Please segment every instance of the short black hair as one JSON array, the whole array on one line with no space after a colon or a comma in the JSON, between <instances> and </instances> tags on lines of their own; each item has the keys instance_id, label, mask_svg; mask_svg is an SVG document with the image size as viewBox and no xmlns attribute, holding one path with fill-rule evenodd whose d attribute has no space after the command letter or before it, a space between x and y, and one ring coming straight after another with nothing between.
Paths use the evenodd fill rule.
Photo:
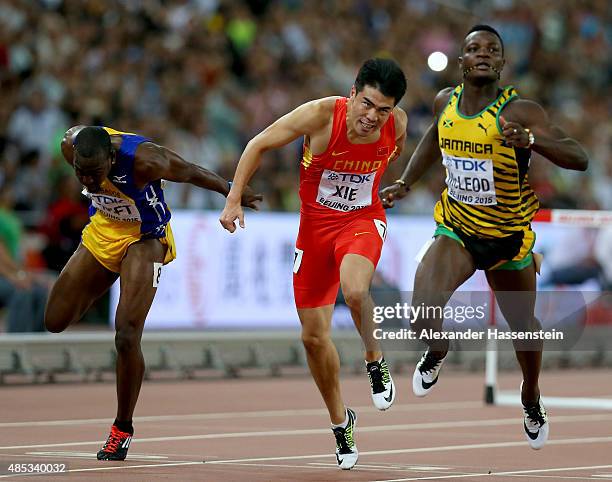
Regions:
<instances>
[{"instance_id":1,"label":"short black hair","mask_svg":"<svg viewBox=\"0 0 612 482\"><path fill-rule=\"evenodd\" d=\"M88 126L80 130L74 140L74 149L79 161L87 165L95 165L107 160L110 156L111 152L111 141L110 136L104 128L96 126Z\"/></svg>"},{"instance_id":2,"label":"short black hair","mask_svg":"<svg viewBox=\"0 0 612 482\"><path fill-rule=\"evenodd\" d=\"M501 45L502 51L502 56L504 53L504 44L502 39L500 35L496 29L489 25L485 24L477 24L472 27L468 32L465 37L466 39L471 33L481 31L486 31L491 33L498 37L499 40Z\"/></svg>"},{"instance_id":3,"label":"short black hair","mask_svg":"<svg viewBox=\"0 0 612 482\"><path fill-rule=\"evenodd\" d=\"M364 62L358 73L354 84L357 93L361 92L366 85L377 88L384 96L393 97L395 101L395 105L397 105L406 92L407 85L405 75L397 63L391 59L373 58Z\"/></svg>"}]
</instances>

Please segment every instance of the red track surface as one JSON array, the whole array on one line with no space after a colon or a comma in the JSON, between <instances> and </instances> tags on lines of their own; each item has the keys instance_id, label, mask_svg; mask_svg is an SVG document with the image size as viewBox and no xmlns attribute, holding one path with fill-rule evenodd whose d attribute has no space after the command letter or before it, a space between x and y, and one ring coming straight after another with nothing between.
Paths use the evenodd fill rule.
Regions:
<instances>
[{"instance_id":1,"label":"red track surface","mask_svg":"<svg viewBox=\"0 0 612 482\"><path fill-rule=\"evenodd\" d=\"M107 433L116 408L113 384L70 384L0 387L0 464L5 472L8 463L68 463L70 472L59 475L42 477L46 480L118 480L147 481L165 479L219 481L296 481L529 480L612 480L612 411L550 409L551 435L548 445L540 451L530 450L524 437L520 407L487 407L482 404L483 374L467 374L443 370L439 384L425 400L413 397L408 374L395 375L398 397L389 412L379 413L371 406L366 377L344 376L342 385L345 401L359 413L356 439L361 455L357 466L349 472L336 469L333 438L325 410L313 382L308 377L181 382L148 382L143 386L135 421L136 434L126 462L97 462L95 455ZM612 398L612 372L600 371L545 372L541 381L542 393L551 396L587 396ZM501 375L502 389L519 388L519 373ZM8 480L32 480L28 477L8 476Z\"/></svg>"}]
</instances>

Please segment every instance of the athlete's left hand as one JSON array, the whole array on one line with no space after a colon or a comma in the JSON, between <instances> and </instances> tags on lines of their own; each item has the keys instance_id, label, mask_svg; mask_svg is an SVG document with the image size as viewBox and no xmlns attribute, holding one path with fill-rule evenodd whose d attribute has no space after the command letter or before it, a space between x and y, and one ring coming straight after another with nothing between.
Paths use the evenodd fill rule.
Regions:
<instances>
[{"instance_id":1,"label":"athlete's left hand","mask_svg":"<svg viewBox=\"0 0 612 482\"><path fill-rule=\"evenodd\" d=\"M396 182L385 188L379 192L379 196L381 199L383 207L386 209L394 207L395 200L399 200L406 196L409 190L407 186Z\"/></svg>"},{"instance_id":2,"label":"athlete's left hand","mask_svg":"<svg viewBox=\"0 0 612 482\"><path fill-rule=\"evenodd\" d=\"M243 192L241 200L241 206L248 207L254 210L259 210L259 206L254 203L263 201L263 195L259 193L255 193L249 186L246 186Z\"/></svg>"},{"instance_id":3,"label":"athlete's left hand","mask_svg":"<svg viewBox=\"0 0 612 482\"><path fill-rule=\"evenodd\" d=\"M234 233L236 229L235 221L237 220L240 227L244 229L245 228L244 217L244 213L242 208L237 202L233 202L227 199L225 206L220 216L219 220L222 226L231 233Z\"/></svg>"},{"instance_id":4,"label":"athlete's left hand","mask_svg":"<svg viewBox=\"0 0 612 482\"><path fill-rule=\"evenodd\" d=\"M506 144L510 147L527 148L529 147L529 133L525 128L516 122L509 122L505 120L503 116L499 117L503 137L504 136Z\"/></svg>"}]
</instances>

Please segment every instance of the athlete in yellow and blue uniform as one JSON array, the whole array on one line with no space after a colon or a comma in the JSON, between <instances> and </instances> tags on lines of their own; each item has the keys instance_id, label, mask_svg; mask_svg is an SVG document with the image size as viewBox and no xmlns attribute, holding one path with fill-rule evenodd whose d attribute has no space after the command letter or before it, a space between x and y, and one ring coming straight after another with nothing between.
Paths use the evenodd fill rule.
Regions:
<instances>
[{"instance_id":1,"label":"athlete in yellow and blue uniform","mask_svg":"<svg viewBox=\"0 0 612 482\"><path fill-rule=\"evenodd\" d=\"M536 294L536 268L531 251L535 238L530 223L539 205L527 181L530 152L535 151L560 167L585 171L589 162L583 148L549 120L543 108L537 103L519 98L512 87L501 88L498 82L505 63L503 43L498 33L489 25L477 25L470 30L463 43L460 63L464 81L459 87L443 89L434 100L434 121L421 140L400 179L382 191L383 204L389 207L407 194L408 189L433 164L442 159L446 172L446 187L435 209L434 216L437 226L434 239L422 259L416 272L412 304L443 309L453 292L479 269L483 269L505 319L513 332L539 332L541 326L534 314ZM521 398L524 410L523 427L529 446L540 449L547 441L549 424L546 412L540 400L539 379L543 346L541 338L533 341L515 342L516 355L522 370ZM418 396L425 396L437 382L441 367L448 350L448 339L433 337L426 340L428 349L416 366L413 376L413 392ZM417 334L423 329L442 330L442 317L411 319Z\"/></svg>"},{"instance_id":2,"label":"athlete in yellow and blue uniform","mask_svg":"<svg viewBox=\"0 0 612 482\"><path fill-rule=\"evenodd\" d=\"M103 266L111 271L119 273L122 260L130 245L142 239L158 238L166 248L163 264L167 264L176 257L176 250L169 222L171 214L164 198L161 179L150 182L142 189L135 185L134 174L135 153L139 145L151 140L145 137L104 127L110 136L121 136L121 142L110 171L96 192L89 192L86 187L83 192L90 200L91 204L89 210L90 222L83 231L82 238L83 244Z\"/></svg>"},{"instance_id":3,"label":"athlete in yellow and blue uniform","mask_svg":"<svg viewBox=\"0 0 612 482\"><path fill-rule=\"evenodd\" d=\"M60 332L81 318L91 305L120 277L120 297L115 318L117 361L117 414L107 441L97 455L98 460L125 460L133 433L132 418L144 374L144 364L140 341L146 317L154 298L163 265L175 258L175 246L169 223L171 215L163 197L162 180L188 183L227 195L231 184L216 174L186 161L174 152L141 136L119 131L106 127L76 126L66 132L61 145L63 155L85 188L84 193L91 201L90 222L84 229L81 243L62 271L49 296L45 314L45 325L49 331ZM243 205L254 208L261 195L255 195L249 188L242 197Z\"/></svg>"}]
</instances>

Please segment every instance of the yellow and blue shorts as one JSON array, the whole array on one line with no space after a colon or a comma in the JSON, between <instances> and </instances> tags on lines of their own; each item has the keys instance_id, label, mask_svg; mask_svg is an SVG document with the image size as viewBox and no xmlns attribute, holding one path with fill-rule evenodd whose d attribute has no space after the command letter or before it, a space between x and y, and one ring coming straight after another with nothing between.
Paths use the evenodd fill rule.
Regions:
<instances>
[{"instance_id":1,"label":"yellow and blue shorts","mask_svg":"<svg viewBox=\"0 0 612 482\"><path fill-rule=\"evenodd\" d=\"M113 221L100 213L96 213L91 218L90 222L84 229L82 233L82 243L101 265L112 272L119 273L122 261L125 256L130 245L148 237L140 232L140 223L133 223L121 221ZM157 239L167 248L163 264L167 264L176 258L176 248L170 224L168 223L162 236Z\"/></svg>"}]
</instances>

